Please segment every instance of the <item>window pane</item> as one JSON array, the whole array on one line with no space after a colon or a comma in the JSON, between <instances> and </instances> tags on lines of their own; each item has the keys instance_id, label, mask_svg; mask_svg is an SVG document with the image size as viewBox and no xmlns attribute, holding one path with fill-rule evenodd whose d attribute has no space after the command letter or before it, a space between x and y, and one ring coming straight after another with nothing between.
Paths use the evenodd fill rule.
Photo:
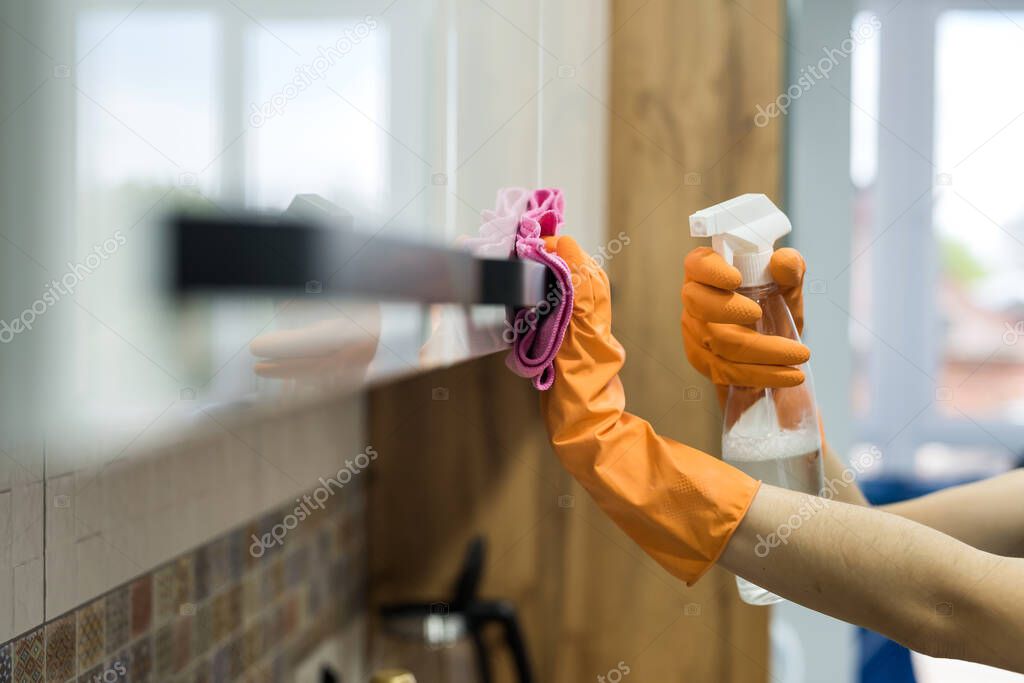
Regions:
<instances>
[{"instance_id":1,"label":"window pane","mask_svg":"<svg viewBox=\"0 0 1024 683\"><path fill-rule=\"evenodd\" d=\"M156 279L160 215L176 206L208 206L206 198L215 196L220 180L215 169L200 173L218 153L221 121L219 90L220 23L214 13L201 9L167 10L140 9L125 20L124 8L82 10L75 22L77 84L75 88L74 236L58 243L67 264L62 275L75 284L62 311L73 318L70 374L60 379L64 400L100 415L118 415L127 423L131 414L143 423L167 403L164 397L176 391L180 368L163 298L159 296Z\"/></svg>"},{"instance_id":2,"label":"window pane","mask_svg":"<svg viewBox=\"0 0 1024 683\"><path fill-rule=\"evenodd\" d=\"M1024 342L1016 343L1024 334L1024 198L1020 188L1020 149L1024 148L1024 90L1008 86L1007 74L1019 73L1024 66L1024 41L1020 40L1024 14L998 11L952 11L942 15L936 28L935 161L938 171L933 220L940 264L936 292L941 341L940 384L951 389L952 400L940 401L937 409L957 418L996 419L1024 423Z\"/></svg>"},{"instance_id":3,"label":"window pane","mask_svg":"<svg viewBox=\"0 0 1024 683\"><path fill-rule=\"evenodd\" d=\"M353 17L349 20L280 20L249 28L247 36L247 65L250 69L247 90L250 156L247 201L252 206L283 210L297 193L317 193L355 213L382 211L386 182L389 120L387 103L388 77L386 28L376 20Z\"/></svg>"}]
</instances>

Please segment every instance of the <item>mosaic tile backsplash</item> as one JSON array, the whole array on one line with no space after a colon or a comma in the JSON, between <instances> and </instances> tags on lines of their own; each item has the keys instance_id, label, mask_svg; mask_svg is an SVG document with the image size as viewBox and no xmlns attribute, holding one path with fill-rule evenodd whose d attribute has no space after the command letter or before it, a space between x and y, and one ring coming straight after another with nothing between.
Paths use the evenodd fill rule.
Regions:
<instances>
[{"instance_id":1,"label":"mosaic tile backsplash","mask_svg":"<svg viewBox=\"0 0 1024 683\"><path fill-rule=\"evenodd\" d=\"M350 489L344 497L297 522L292 514L294 503L264 515L261 519L234 530L7 643L0 646L0 683L22 682L139 683L166 681L189 683L230 681L289 682L296 663L318 640L365 618L366 560L362 494ZM289 518L296 523L279 542L263 546L255 541Z\"/></svg>"}]
</instances>

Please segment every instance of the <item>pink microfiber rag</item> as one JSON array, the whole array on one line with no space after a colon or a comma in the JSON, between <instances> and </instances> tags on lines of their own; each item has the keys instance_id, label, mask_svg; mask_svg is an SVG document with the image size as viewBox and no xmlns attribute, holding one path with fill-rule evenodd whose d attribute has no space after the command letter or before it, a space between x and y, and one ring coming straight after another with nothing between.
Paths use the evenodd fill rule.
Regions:
<instances>
[{"instance_id":1,"label":"pink microfiber rag","mask_svg":"<svg viewBox=\"0 0 1024 683\"><path fill-rule=\"evenodd\" d=\"M563 259L545 250L543 237L555 235L563 223L564 197L560 189L539 189L533 193L519 222L514 251L518 257L539 262L548 267L555 276L555 282L546 294L544 299L531 308L517 310L512 323L512 350L505 362L516 374L531 379L535 388L542 391L550 388L554 381L554 359L560 347L571 317L573 306L573 289L570 271Z\"/></svg>"},{"instance_id":2,"label":"pink microfiber rag","mask_svg":"<svg viewBox=\"0 0 1024 683\"><path fill-rule=\"evenodd\" d=\"M478 257L507 259L513 254L520 221L533 198L533 193L525 188L505 188L498 191L494 210L484 210L481 214L482 222L477 236L459 238L459 244L471 251Z\"/></svg>"},{"instance_id":3,"label":"pink microfiber rag","mask_svg":"<svg viewBox=\"0 0 1024 683\"><path fill-rule=\"evenodd\" d=\"M505 362L516 374L530 379L538 390L548 390L554 381L553 361L559 349L571 317L573 302L573 290L570 272L563 259L545 250L542 237L555 235L563 222L564 198L560 189L527 190L523 188L505 188L498 191L495 209L482 211L483 222L476 237L461 238L458 243L482 258L508 258L513 256L542 263L555 274L555 282L537 304L517 311L502 337L513 346Z\"/></svg>"}]
</instances>

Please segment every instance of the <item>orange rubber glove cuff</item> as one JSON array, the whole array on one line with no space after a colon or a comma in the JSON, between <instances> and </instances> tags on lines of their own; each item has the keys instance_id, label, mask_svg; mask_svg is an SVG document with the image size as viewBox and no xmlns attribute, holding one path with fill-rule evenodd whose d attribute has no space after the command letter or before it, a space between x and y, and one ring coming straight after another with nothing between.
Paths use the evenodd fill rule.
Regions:
<instances>
[{"instance_id":1,"label":"orange rubber glove cuff","mask_svg":"<svg viewBox=\"0 0 1024 683\"><path fill-rule=\"evenodd\" d=\"M625 394L618 374L626 358L623 348L611 334L610 290L606 274L568 237L547 238L547 247L563 258L572 270L575 296L572 321L555 361L556 378L551 389L541 394L541 405L554 450L565 468L579 481L608 516L666 570L692 586L718 559L753 500L761 483L711 455L658 435L649 423L625 411Z\"/></svg>"}]
</instances>

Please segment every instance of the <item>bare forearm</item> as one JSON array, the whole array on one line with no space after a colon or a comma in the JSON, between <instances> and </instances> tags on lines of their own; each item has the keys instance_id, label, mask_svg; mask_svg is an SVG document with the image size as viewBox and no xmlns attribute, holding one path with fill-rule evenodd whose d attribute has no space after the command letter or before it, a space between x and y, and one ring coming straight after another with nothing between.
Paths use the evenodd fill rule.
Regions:
<instances>
[{"instance_id":1,"label":"bare forearm","mask_svg":"<svg viewBox=\"0 0 1024 683\"><path fill-rule=\"evenodd\" d=\"M1024 491L1024 470L1018 470L984 481L952 488L919 498L886 506L880 509L923 524L987 552L1012 557L1024 557L1024 506L1021 502Z\"/></svg>"},{"instance_id":2,"label":"bare forearm","mask_svg":"<svg viewBox=\"0 0 1024 683\"><path fill-rule=\"evenodd\" d=\"M937 656L961 658L1024 672L1024 648L1018 647L1024 636L1024 561L997 557L970 547L950 537L906 519L876 510L818 498L763 485L719 562L725 568L773 592L812 609L877 631L918 651Z\"/></svg>"},{"instance_id":3,"label":"bare forearm","mask_svg":"<svg viewBox=\"0 0 1024 683\"><path fill-rule=\"evenodd\" d=\"M1024 505L1020 504L1021 494L1024 489L1024 470L1018 470L1004 475L980 482L948 489L923 497L879 507L878 509L922 524L986 552L1011 557L1024 557ZM834 452L826 445L824 455L826 488L832 492L832 498L845 503L864 506L870 505L857 484L858 468L862 468L864 463L855 462L853 466L847 468ZM870 462L870 453L853 456Z\"/></svg>"},{"instance_id":4,"label":"bare forearm","mask_svg":"<svg viewBox=\"0 0 1024 683\"><path fill-rule=\"evenodd\" d=\"M846 467L831 447L826 443L823 449L823 460L826 489L832 492L832 499L853 505L867 506L869 504L859 487L857 480L863 469L869 468L875 462L855 463L855 467ZM869 452L867 456L872 459L874 455Z\"/></svg>"}]
</instances>

